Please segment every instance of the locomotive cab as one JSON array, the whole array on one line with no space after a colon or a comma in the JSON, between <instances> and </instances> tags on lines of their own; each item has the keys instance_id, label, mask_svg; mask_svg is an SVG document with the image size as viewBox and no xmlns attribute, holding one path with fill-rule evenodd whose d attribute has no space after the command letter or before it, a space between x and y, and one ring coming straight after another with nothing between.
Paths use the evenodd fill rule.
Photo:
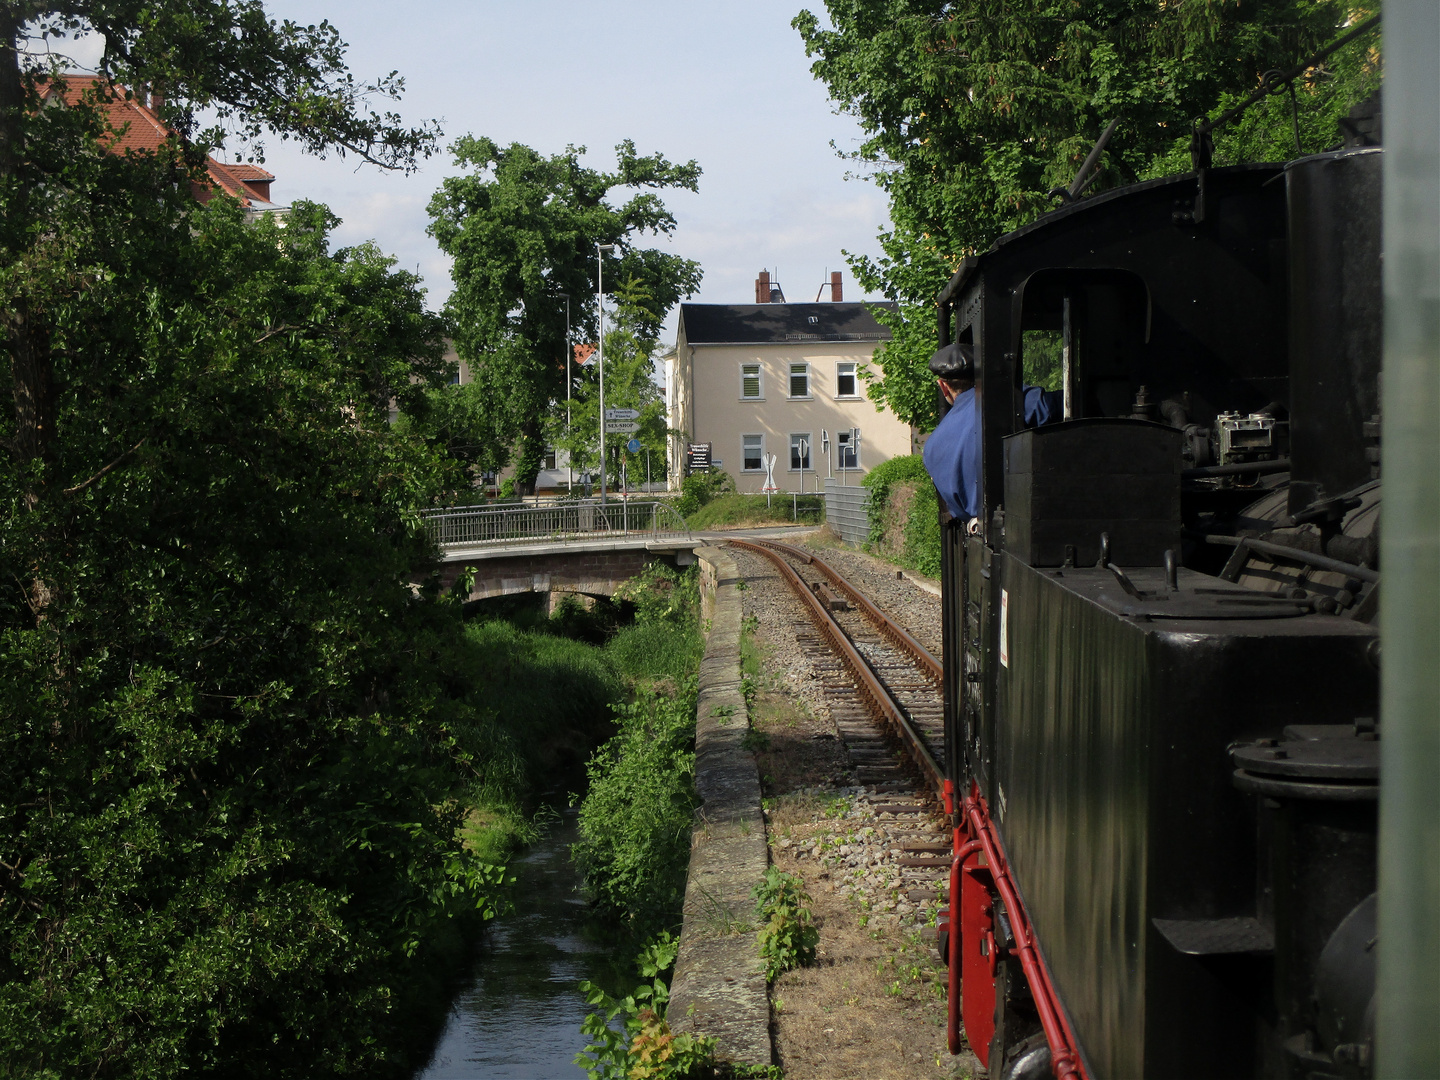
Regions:
<instances>
[{"instance_id":1,"label":"locomotive cab","mask_svg":"<svg viewBox=\"0 0 1440 1080\"><path fill-rule=\"evenodd\" d=\"M1378 506L1379 150L1323 155L1290 164L1211 169L1105 193L1050 214L964 264L939 297L941 339L974 345L983 465L979 535L942 519L947 765L967 827L993 831L1000 867L976 851L966 856L956 914L967 1032L991 1076L1044 1075L1054 1054L1074 1055L1076 1076L1366 1076L1366 927L1374 925L1378 565L1373 538ZM1021 390L1036 382L1063 391L1063 415L1053 425L1025 430ZM1018 962L1027 940L1042 960L1026 970Z\"/></svg>"}]
</instances>

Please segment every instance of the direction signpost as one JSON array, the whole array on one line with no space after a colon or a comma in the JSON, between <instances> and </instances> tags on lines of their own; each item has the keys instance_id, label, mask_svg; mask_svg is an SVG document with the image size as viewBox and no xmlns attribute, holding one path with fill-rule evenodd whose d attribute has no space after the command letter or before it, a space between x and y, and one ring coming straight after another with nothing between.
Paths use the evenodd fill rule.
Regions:
<instances>
[{"instance_id":1,"label":"direction signpost","mask_svg":"<svg viewBox=\"0 0 1440 1080\"><path fill-rule=\"evenodd\" d=\"M626 408L614 407L605 409L605 419L608 421L617 420L622 421L633 420L637 420L640 415L640 411L632 408Z\"/></svg>"},{"instance_id":2,"label":"direction signpost","mask_svg":"<svg viewBox=\"0 0 1440 1080\"><path fill-rule=\"evenodd\" d=\"M626 433L631 433L639 430L640 426L638 422L633 420L615 420L607 419L605 422L605 434Z\"/></svg>"}]
</instances>

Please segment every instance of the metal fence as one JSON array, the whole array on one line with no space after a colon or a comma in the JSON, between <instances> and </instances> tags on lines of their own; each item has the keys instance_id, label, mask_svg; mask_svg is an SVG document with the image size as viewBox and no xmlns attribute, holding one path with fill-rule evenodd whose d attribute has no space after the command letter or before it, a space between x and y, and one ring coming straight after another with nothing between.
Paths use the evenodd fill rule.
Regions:
<instances>
[{"instance_id":1,"label":"metal fence","mask_svg":"<svg viewBox=\"0 0 1440 1080\"><path fill-rule=\"evenodd\" d=\"M843 486L830 478L825 485L825 507L826 519L842 540L859 544L867 542L869 538L869 489L859 485Z\"/></svg>"},{"instance_id":2,"label":"metal fence","mask_svg":"<svg viewBox=\"0 0 1440 1080\"><path fill-rule=\"evenodd\" d=\"M658 501L613 500L603 506L597 501L555 503L540 506L515 504L430 510L421 513L433 541L442 546L467 546L622 537L658 539L692 539L688 526L672 505Z\"/></svg>"}]
</instances>

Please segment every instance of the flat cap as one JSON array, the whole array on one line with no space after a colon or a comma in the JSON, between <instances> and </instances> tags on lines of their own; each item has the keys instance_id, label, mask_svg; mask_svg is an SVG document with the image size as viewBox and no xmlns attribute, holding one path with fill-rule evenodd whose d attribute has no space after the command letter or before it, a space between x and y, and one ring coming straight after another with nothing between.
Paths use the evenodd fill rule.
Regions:
<instances>
[{"instance_id":1,"label":"flat cap","mask_svg":"<svg viewBox=\"0 0 1440 1080\"><path fill-rule=\"evenodd\" d=\"M968 343L953 343L936 350L929 362L929 370L938 377L949 380L974 379L974 347Z\"/></svg>"}]
</instances>

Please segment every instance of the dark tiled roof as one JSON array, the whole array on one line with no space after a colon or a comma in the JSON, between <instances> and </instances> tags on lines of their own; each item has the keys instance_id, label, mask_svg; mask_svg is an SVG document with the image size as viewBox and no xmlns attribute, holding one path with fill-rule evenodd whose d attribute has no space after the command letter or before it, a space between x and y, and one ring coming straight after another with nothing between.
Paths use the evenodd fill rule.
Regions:
<instances>
[{"instance_id":1,"label":"dark tiled roof","mask_svg":"<svg viewBox=\"0 0 1440 1080\"><path fill-rule=\"evenodd\" d=\"M880 325L864 303L855 302L821 303L741 304L681 304L681 317L687 343L700 344L779 343L803 341L833 342L838 341L885 341L891 338L890 330ZM892 307L887 302L876 307Z\"/></svg>"}]
</instances>

